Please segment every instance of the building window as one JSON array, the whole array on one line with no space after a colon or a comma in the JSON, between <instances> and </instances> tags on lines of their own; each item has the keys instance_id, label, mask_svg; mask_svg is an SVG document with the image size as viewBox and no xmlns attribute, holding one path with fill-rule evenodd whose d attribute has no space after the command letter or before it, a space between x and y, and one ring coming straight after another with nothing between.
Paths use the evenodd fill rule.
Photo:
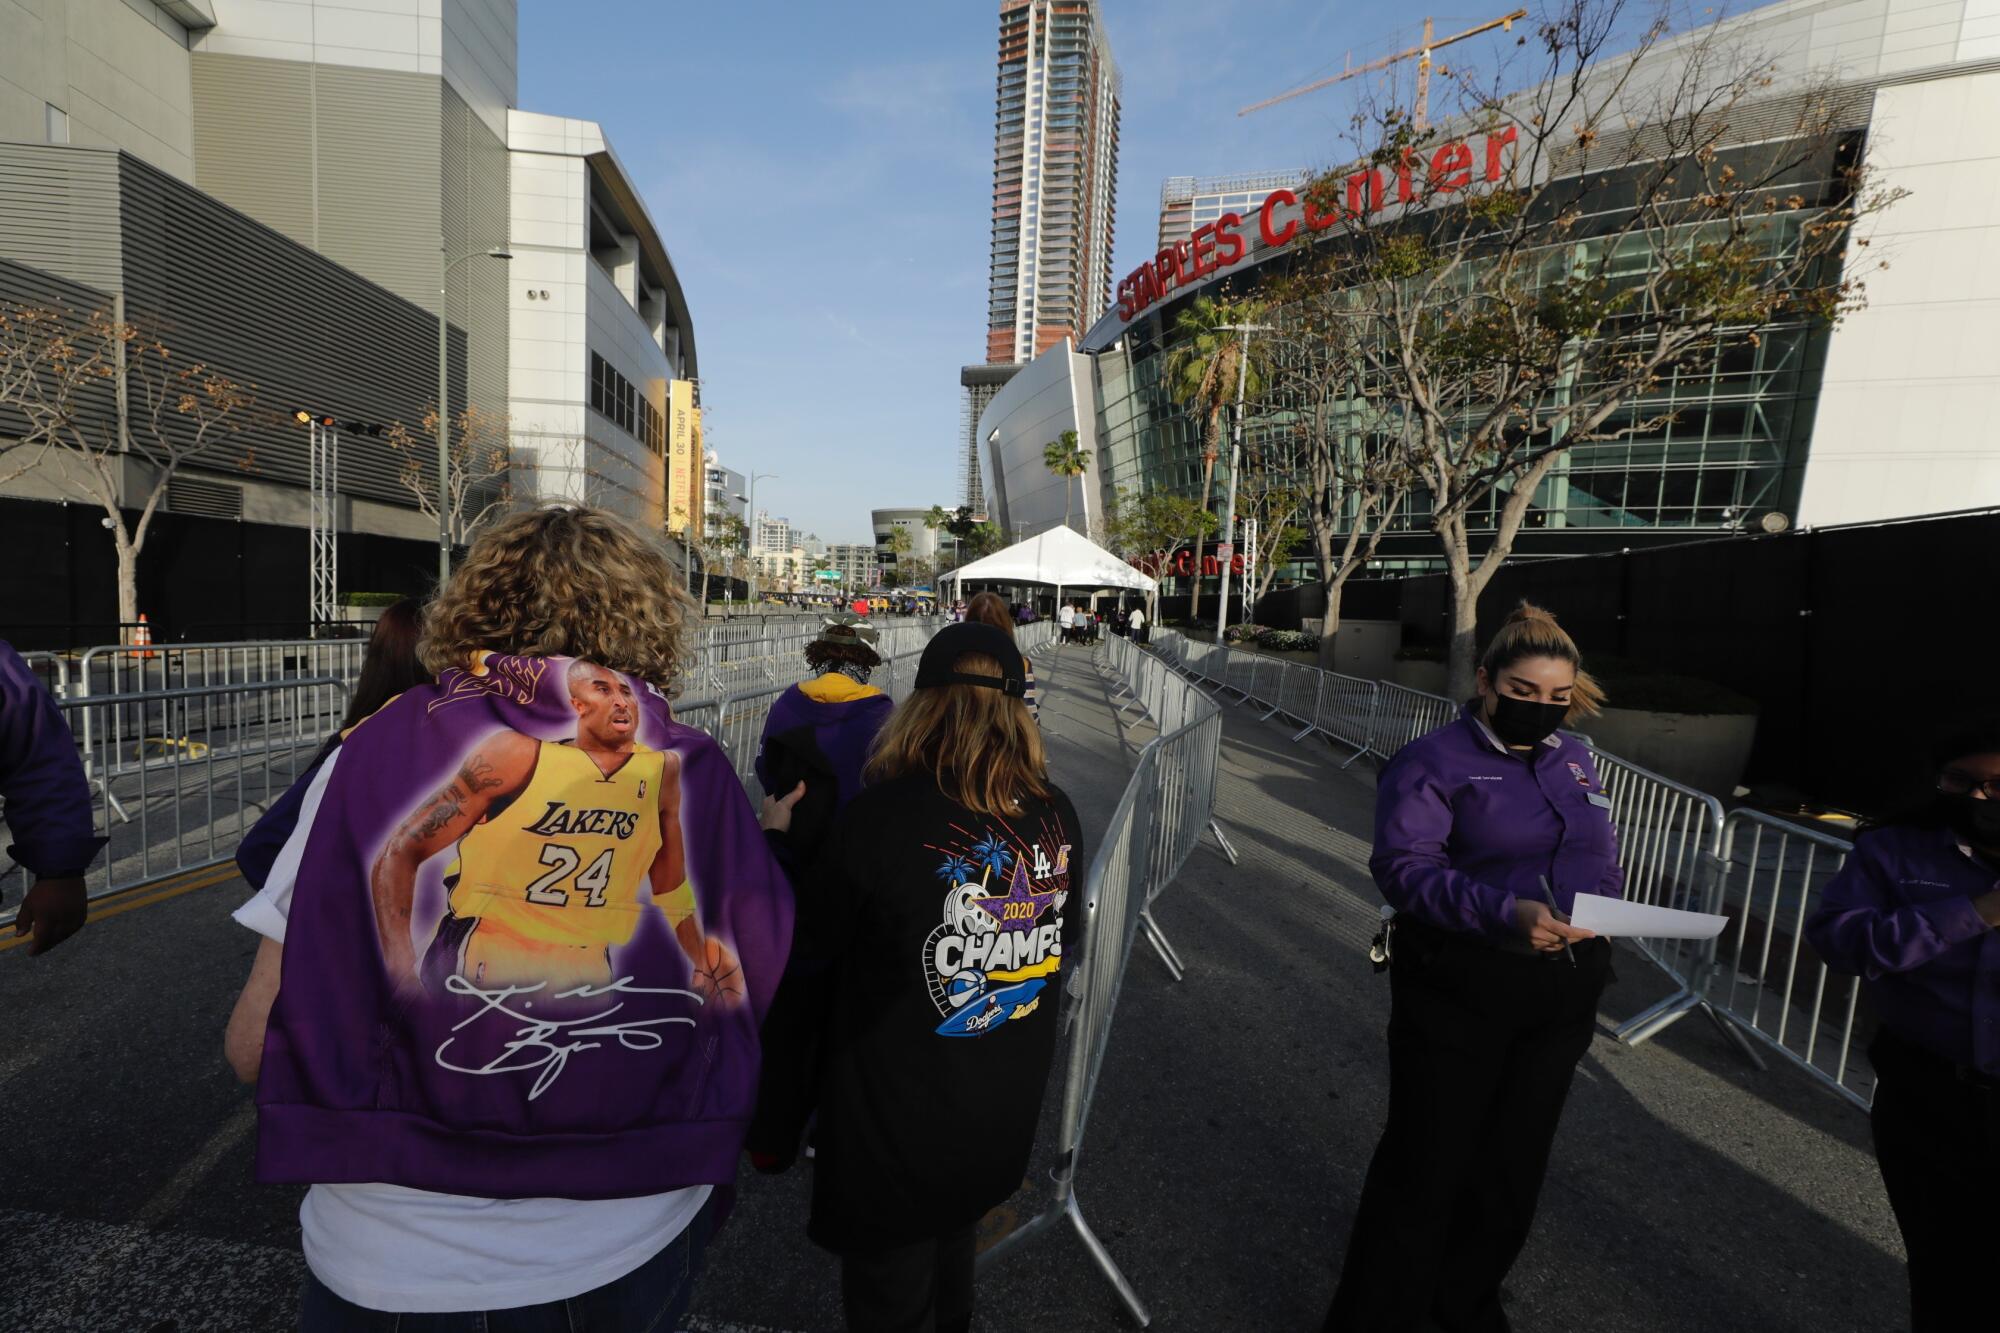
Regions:
<instances>
[{"instance_id":1,"label":"building window","mask_svg":"<svg viewBox=\"0 0 2000 1333\"><path fill-rule=\"evenodd\" d=\"M664 416L641 391L597 353L591 353L590 407L658 455L664 456L666 444L666 425Z\"/></svg>"}]
</instances>

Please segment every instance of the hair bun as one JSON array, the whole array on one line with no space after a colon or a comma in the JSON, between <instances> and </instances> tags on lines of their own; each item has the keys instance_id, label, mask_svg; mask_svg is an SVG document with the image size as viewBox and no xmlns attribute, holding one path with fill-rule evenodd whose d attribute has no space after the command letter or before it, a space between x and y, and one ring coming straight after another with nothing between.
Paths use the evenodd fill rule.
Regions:
<instances>
[{"instance_id":1,"label":"hair bun","mask_svg":"<svg viewBox=\"0 0 2000 1333\"><path fill-rule=\"evenodd\" d=\"M1509 615L1505 624L1530 623L1545 623L1552 626L1559 623L1556 614L1522 599Z\"/></svg>"}]
</instances>

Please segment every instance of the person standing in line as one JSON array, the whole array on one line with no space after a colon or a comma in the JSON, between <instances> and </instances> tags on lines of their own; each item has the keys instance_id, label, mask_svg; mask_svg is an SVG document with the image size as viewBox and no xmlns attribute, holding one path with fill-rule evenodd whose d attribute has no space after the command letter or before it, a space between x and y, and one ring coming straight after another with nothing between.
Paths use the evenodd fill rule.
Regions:
<instances>
[{"instance_id":1,"label":"person standing in line","mask_svg":"<svg viewBox=\"0 0 2000 1333\"><path fill-rule=\"evenodd\" d=\"M1868 826L1806 926L1806 938L1831 969L1860 977L1880 1024L1867 1052L1878 1077L1870 1117L1880 1172L1906 1245L1912 1333L1953 1333L1994 1323L1987 1237L1994 1201L2000 1198L2000 928L2000 716L1960 724L1933 749L1933 791L1916 809Z\"/></svg>"},{"instance_id":2,"label":"person standing in line","mask_svg":"<svg viewBox=\"0 0 2000 1333\"><path fill-rule=\"evenodd\" d=\"M730 764L712 738L673 721L664 691L685 662L687 595L658 541L603 511L556 505L515 514L484 531L427 610L420 655L437 683L414 686L353 728L322 764L263 887L235 915L263 938L223 1039L237 1076L257 1084L259 1181L310 1185L299 1213L306 1264L301 1333L359 1333L392 1325L441 1333L526 1333L576 1326L617 1333L680 1327L715 1213L713 1187L733 1183L758 1084L759 1032L791 942L792 893ZM784 822L786 803L767 802L767 820Z\"/></svg>"},{"instance_id":3,"label":"person standing in line","mask_svg":"<svg viewBox=\"0 0 2000 1333\"><path fill-rule=\"evenodd\" d=\"M1057 615L1060 640L1065 643L1072 641L1074 629L1074 611L1068 603L1064 602L1058 606Z\"/></svg>"},{"instance_id":4,"label":"person standing in line","mask_svg":"<svg viewBox=\"0 0 2000 1333\"><path fill-rule=\"evenodd\" d=\"M1014 619L1003 599L994 592L982 592L974 597L968 605L967 618L969 622L989 624L1007 633L1011 639L1015 637ZM1039 699L1036 676L1031 660L1023 654L1022 659L1026 685L1024 700L1033 718L1039 723Z\"/></svg>"},{"instance_id":5,"label":"person standing in line","mask_svg":"<svg viewBox=\"0 0 2000 1333\"><path fill-rule=\"evenodd\" d=\"M6 854L35 877L14 916L14 937L32 936L26 951L33 957L56 947L83 928L89 911L84 875L107 841L95 833L89 785L69 727L56 703L12 646L0 640L0 806L12 838Z\"/></svg>"},{"instance_id":6,"label":"person standing in line","mask_svg":"<svg viewBox=\"0 0 2000 1333\"><path fill-rule=\"evenodd\" d=\"M841 815L800 897L799 928L775 1018L793 1003L814 1019L825 1047L815 1095L788 1106L761 1106L752 1150L780 1169L794 1157L806 1117L818 1107L809 1237L841 1257L845 1324L857 1333L965 1333L973 1312L974 1228L980 1218L1015 1192L1024 1179L1058 1035L1065 960L1076 956L1081 912L1068 912L1074 877L1086 863L1074 806L1049 778L1040 732L1027 714L1022 660L1010 637L988 624L970 623L941 629L922 654L914 691L885 727L869 767L869 786ZM800 1059L773 1041L770 1061ZM993 1325L1013 1327L1007 1311Z\"/></svg>"},{"instance_id":7,"label":"person standing in line","mask_svg":"<svg viewBox=\"0 0 2000 1333\"><path fill-rule=\"evenodd\" d=\"M1135 606L1128 619L1129 631L1134 642L1142 646L1148 643L1146 615L1143 606Z\"/></svg>"},{"instance_id":8,"label":"person standing in line","mask_svg":"<svg viewBox=\"0 0 2000 1333\"><path fill-rule=\"evenodd\" d=\"M1389 1110L1387 1124L1366 1176L1335 1297L1323 1326L1330 1333L1506 1333L1500 1286L1527 1238L1572 1073L1592 1040L1598 998L1610 975L1611 944L1569 924L1566 912L1580 894L1621 897L1623 882L1610 804L1588 748L1557 731L1566 722L1598 711L1603 694L1581 668L1578 648L1550 614L1523 602L1487 646L1477 674L1477 694L1456 722L1402 747L1379 776L1371 872L1395 916L1390 928Z\"/></svg>"},{"instance_id":9,"label":"person standing in line","mask_svg":"<svg viewBox=\"0 0 2000 1333\"><path fill-rule=\"evenodd\" d=\"M852 615L836 614L827 620L820 635L805 646L807 666L820 674L785 691L770 707L754 767L764 792L775 797L793 792L802 781L807 787L791 818L788 847L799 864L808 864L835 816L861 790L863 766L876 736L894 708L889 696L868 682L882 660L875 648L879 633Z\"/></svg>"},{"instance_id":10,"label":"person standing in line","mask_svg":"<svg viewBox=\"0 0 2000 1333\"><path fill-rule=\"evenodd\" d=\"M340 728L329 738L290 787L268 808L239 845L235 859L241 873L254 890L262 887L277 857L296 826L304 796L318 770L348 730L411 687L432 682L432 675L417 657L422 625L422 605L415 598L404 598L384 609L373 630Z\"/></svg>"}]
</instances>

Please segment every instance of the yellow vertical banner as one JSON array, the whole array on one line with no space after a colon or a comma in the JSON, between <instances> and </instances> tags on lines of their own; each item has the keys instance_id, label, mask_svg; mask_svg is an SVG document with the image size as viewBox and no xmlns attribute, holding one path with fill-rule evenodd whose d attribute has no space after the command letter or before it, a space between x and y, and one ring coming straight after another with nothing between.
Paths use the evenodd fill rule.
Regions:
<instances>
[{"instance_id":1,"label":"yellow vertical banner","mask_svg":"<svg viewBox=\"0 0 2000 1333\"><path fill-rule=\"evenodd\" d=\"M697 430L694 384L686 380L673 380L669 384L666 530L674 535L687 536L699 502L701 480L695 441Z\"/></svg>"}]
</instances>

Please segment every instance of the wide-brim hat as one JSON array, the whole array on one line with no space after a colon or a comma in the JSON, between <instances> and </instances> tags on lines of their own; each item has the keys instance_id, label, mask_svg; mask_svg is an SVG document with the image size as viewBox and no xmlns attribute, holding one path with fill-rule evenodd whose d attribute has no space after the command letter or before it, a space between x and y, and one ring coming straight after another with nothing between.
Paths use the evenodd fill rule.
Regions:
<instances>
[{"instance_id":1,"label":"wide-brim hat","mask_svg":"<svg viewBox=\"0 0 2000 1333\"><path fill-rule=\"evenodd\" d=\"M1027 686L1024 660L1012 636L998 627L980 622L962 622L946 626L933 636L922 652L914 685L918 689L964 684L1000 690L1012 698L1025 698ZM998 662L1002 674L998 677L958 672L955 665L961 657L973 654L989 656Z\"/></svg>"}]
</instances>

